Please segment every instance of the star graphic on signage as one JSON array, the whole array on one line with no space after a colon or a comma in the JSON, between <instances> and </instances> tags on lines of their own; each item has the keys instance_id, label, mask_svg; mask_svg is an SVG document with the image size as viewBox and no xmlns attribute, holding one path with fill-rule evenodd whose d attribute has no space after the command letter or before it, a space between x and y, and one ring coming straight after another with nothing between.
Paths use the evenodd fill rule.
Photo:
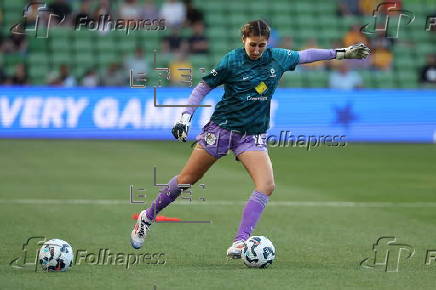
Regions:
<instances>
[{"instance_id":1,"label":"star graphic on signage","mask_svg":"<svg viewBox=\"0 0 436 290\"><path fill-rule=\"evenodd\" d=\"M336 124L341 125L346 128L350 126L352 122L358 119L358 116L353 112L352 103L348 102L345 106L341 107L337 106L336 105L334 109L336 114L336 120L333 122Z\"/></svg>"}]
</instances>

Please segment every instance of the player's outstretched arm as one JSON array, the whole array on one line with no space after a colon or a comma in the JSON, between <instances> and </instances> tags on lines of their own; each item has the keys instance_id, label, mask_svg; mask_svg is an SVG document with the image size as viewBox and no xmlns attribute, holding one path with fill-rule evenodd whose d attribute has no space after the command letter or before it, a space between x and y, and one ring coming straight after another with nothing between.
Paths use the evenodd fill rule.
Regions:
<instances>
[{"instance_id":1,"label":"player's outstretched arm","mask_svg":"<svg viewBox=\"0 0 436 290\"><path fill-rule=\"evenodd\" d=\"M194 107L186 107L181 116L179 120L177 120L172 130L172 133L175 138L176 139L183 142L186 142L191 122L192 116L196 109L203 99L210 91L212 89L202 80L193 90L188 100L188 105L194 105Z\"/></svg>"},{"instance_id":2,"label":"player's outstretched arm","mask_svg":"<svg viewBox=\"0 0 436 290\"><path fill-rule=\"evenodd\" d=\"M317 48L303 50L298 52L299 56L299 60L298 64L302 64L309 63L317 61L325 60L338 59L364 59L370 54L370 50L367 46L362 43L358 43L353 45L346 48L328 49L315 49Z\"/></svg>"}]
</instances>

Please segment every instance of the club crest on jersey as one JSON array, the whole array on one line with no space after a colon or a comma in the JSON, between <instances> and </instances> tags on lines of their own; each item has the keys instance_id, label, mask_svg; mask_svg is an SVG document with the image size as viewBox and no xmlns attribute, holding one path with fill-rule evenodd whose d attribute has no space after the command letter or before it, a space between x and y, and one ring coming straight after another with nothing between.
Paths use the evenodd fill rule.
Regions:
<instances>
[{"instance_id":1,"label":"club crest on jersey","mask_svg":"<svg viewBox=\"0 0 436 290\"><path fill-rule=\"evenodd\" d=\"M216 138L215 134L207 132L204 138L204 139L207 145L214 145L216 142Z\"/></svg>"},{"instance_id":2,"label":"club crest on jersey","mask_svg":"<svg viewBox=\"0 0 436 290\"><path fill-rule=\"evenodd\" d=\"M276 77L275 71L274 68L271 68L270 71L271 74L270 77Z\"/></svg>"}]
</instances>

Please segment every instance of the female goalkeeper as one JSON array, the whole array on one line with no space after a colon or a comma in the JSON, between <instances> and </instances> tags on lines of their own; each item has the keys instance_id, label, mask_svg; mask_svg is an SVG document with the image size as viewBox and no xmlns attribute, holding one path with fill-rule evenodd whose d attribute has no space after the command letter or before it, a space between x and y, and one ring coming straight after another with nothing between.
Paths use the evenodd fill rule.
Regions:
<instances>
[{"instance_id":1,"label":"female goalkeeper","mask_svg":"<svg viewBox=\"0 0 436 290\"><path fill-rule=\"evenodd\" d=\"M296 65L322 60L341 59L362 59L369 55L370 49L361 43L346 48L332 49L310 49L299 51L277 48L267 48L270 31L269 27L263 20L255 20L244 25L241 30L243 48L237 48L227 53L220 62L193 90L189 100L189 105L198 105L208 92L219 85L224 84L224 94L217 104L209 122L205 125L201 134L195 139L199 141L181 172L170 180L167 187L161 190L158 196L148 209L141 212L131 234L131 245L138 250L142 245L152 223L158 213L176 199L182 193L179 184L195 184L220 157L225 156L230 149L247 170L254 183L254 190L244 208L238 231L234 237L232 245L227 249L227 257L240 258L244 242L252 233L275 187L272 166L264 140L269 124L271 99L280 79L284 72L295 70ZM196 107L187 107L171 132L177 140L186 142L190 121Z\"/></svg>"}]
</instances>

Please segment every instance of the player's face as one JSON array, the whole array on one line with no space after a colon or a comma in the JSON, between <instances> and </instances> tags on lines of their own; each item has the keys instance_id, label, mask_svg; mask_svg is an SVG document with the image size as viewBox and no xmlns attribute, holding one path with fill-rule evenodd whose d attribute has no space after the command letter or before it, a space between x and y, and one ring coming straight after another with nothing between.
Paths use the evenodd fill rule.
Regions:
<instances>
[{"instance_id":1,"label":"player's face","mask_svg":"<svg viewBox=\"0 0 436 290\"><path fill-rule=\"evenodd\" d=\"M267 46L267 42L268 42L267 38L262 36L254 36L252 37L246 37L243 41L245 50L250 59L254 60L259 59L262 55Z\"/></svg>"}]
</instances>

